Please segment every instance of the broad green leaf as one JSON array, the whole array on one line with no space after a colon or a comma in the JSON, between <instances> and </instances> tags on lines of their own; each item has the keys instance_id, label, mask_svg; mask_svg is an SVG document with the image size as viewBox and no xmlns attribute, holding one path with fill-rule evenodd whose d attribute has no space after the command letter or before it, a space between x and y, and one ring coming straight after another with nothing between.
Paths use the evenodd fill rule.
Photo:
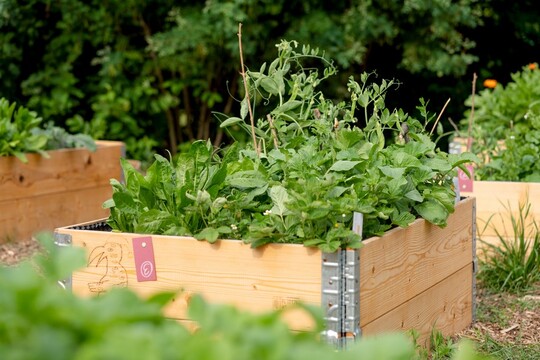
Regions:
<instances>
[{"instance_id":1,"label":"broad green leaf","mask_svg":"<svg viewBox=\"0 0 540 360\"><path fill-rule=\"evenodd\" d=\"M385 175L392 178L396 179L399 178L403 178L406 169L404 168L398 168L387 166L378 166L379 170Z\"/></svg>"},{"instance_id":2,"label":"broad green leaf","mask_svg":"<svg viewBox=\"0 0 540 360\"><path fill-rule=\"evenodd\" d=\"M312 239L304 241L303 242L304 246L308 247L312 247L317 246L322 243L324 243L324 240L319 239L315 238L317 239Z\"/></svg>"},{"instance_id":3,"label":"broad green leaf","mask_svg":"<svg viewBox=\"0 0 540 360\"><path fill-rule=\"evenodd\" d=\"M424 160L424 165L428 166L432 169L439 172L447 172L451 171L452 167L452 165L446 160L439 158L428 158Z\"/></svg>"},{"instance_id":4,"label":"broad green leaf","mask_svg":"<svg viewBox=\"0 0 540 360\"><path fill-rule=\"evenodd\" d=\"M359 161L339 160L338 160L330 167L329 171L334 171L339 172L344 171L348 171L354 168L354 166L355 166L361 162Z\"/></svg>"},{"instance_id":5,"label":"broad green leaf","mask_svg":"<svg viewBox=\"0 0 540 360\"><path fill-rule=\"evenodd\" d=\"M402 178L394 178L389 181L386 183L388 190L388 194L393 197L401 197L403 192L402 187L407 184L407 180L405 178L401 177Z\"/></svg>"},{"instance_id":6,"label":"broad green leaf","mask_svg":"<svg viewBox=\"0 0 540 360\"><path fill-rule=\"evenodd\" d=\"M109 199L103 202L102 207L102 208L107 209L111 208L115 206L114 200L112 198L110 199Z\"/></svg>"},{"instance_id":7,"label":"broad green leaf","mask_svg":"<svg viewBox=\"0 0 540 360\"><path fill-rule=\"evenodd\" d=\"M227 184L233 187L240 188L248 189L249 188L256 188L263 187L267 184L266 180L258 178L250 177L230 177L226 180Z\"/></svg>"},{"instance_id":8,"label":"broad green leaf","mask_svg":"<svg viewBox=\"0 0 540 360\"><path fill-rule=\"evenodd\" d=\"M393 223L401 227L405 228L409 225L416 220L415 216L412 214L408 212L404 212L398 213L397 210L395 215L393 214L391 218Z\"/></svg>"},{"instance_id":9,"label":"broad green leaf","mask_svg":"<svg viewBox=\"0 0 540 360\"><path fill-rule=\"evenodd\" d=\"M424 198L417 189L414 189L405 194L405 198L406 197L414 201L421 202L425 199Z\"/></svg>"},{"instance_id":10,"label":"broad green leaf","mask_svg":"<svg viewBox=\"0 0 540 360\"><path fill-rule=\"evenodd\" d=\"M274 110L273 113L277 115L281 114L294 109L298 107L302 104L302 101L294 100L290 100Z\"/></svg>"},{"instance_id":11,"label":"broad green leaf","mask_svg":"<svg viewBox=\"0 0 540 360\"><path fill-rule=\"evenodd\" d=\"M281 216L285 215L289 213L286 204L289 199L288 194L286 190L283 186L274 186L269 189L269 196L272 198L273 206L271 210L272 214L280 215Z\"/></svg>"},{"instance_id":12,"label":"broad green leaf","mask_svg":"<svg viewBox=\"0 0 540 360\"><path fill-rule=\"evenodd\" d=\"M216 229L211 227L207 227L197 234L193 236L198 240L205 240L209 242L209 243L213 243L216 242L219 237L219 231Z\"/></svg>"},{"instance_id":13,"label":"broad green leaf","mask_svg":"<svg viewBox=\"0 0 540 360\"><path fill-rule=\"evenodd\" d=\"M406 168L411 167L417 167L421 166L421 161L417 158L416 157L409 154L404 151L394 151L392 154L392 159L394 163L397 167L402 167Z\"/></svg>"},{"instance_id":14,"label":"broad green leaf","mask_svg":"<svg viewBox=\"0 0 540 360\"><path fill-rule=\"evenodd\" d=\"M279 88L278 84L273 78L266 76L260 79L260 83L261 87L271 95L278 95L279 93Z\"/></svg>"},{"instance_id":15,"label":"broad green leaf","mask_svg":"<svg viewBox=\"0 0 540 360\"><path fill-rule=\"evenodd\" d=\"M340 186L336 186L332 188L326 193L326 198L337 198L339 197L345 192L350 189L347 187Z\"/></svg>"},{"instance_id":16,"label":"broad green leaf","mask_svg":"<svg viewBox=\"0 0 540 360\"><path fill-rule=\"evenodd\" d=\"M175 224L177 220L174 216L167 212L156 209L150 209L150 210L139 215L138 222L135 228L135 232L139 233L152 234L162 234Z\"/></svg>"},{"instance_id":17,"label":"broad green leaf","mask_svg":"<svg viewBox=\"0 0 540 360\"><path fill-rule=\"evenodd\" d=\"M435 200L430 199L414 206L414 208L418 213L422 217L428 221L436 225L442 226L446 226L446 221L449 215L445 207L439 202Z\"/></svg>"}]
</instances>

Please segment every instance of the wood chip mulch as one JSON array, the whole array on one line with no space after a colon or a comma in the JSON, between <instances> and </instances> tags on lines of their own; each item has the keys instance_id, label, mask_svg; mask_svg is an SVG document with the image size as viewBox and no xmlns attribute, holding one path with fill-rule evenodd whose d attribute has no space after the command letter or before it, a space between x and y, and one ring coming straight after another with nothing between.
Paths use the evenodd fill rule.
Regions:
<instances>
[{"instance_id":1,"label":"wood chip mulch","mask_svg":"<svg viewBox=\"0 0 540 360\"><path fill-rule=\"evenodd\" d=\"M15 265L25 259L31 257L34 253L40 249L39 243L34 239L29 240L21 241L14 242L12 241L0 244L0 264L10 266Z\"/></svg>"},{"instance_id":2,"label":"wood chip mulch","mask_svg":"<svg viewBox=\"0 0 540 360\"><path fill-rule=\"evenodd\" d=\"M477 309L478 318L471 328L458 335L458 337L466 337L479 342L483 342L487 336L499 343L503 343L515 345L533 345L540 344L540 284L535 289L525 295L497 294L490 294L480 291L477 300Z\"/></svg>"}]
</instances>

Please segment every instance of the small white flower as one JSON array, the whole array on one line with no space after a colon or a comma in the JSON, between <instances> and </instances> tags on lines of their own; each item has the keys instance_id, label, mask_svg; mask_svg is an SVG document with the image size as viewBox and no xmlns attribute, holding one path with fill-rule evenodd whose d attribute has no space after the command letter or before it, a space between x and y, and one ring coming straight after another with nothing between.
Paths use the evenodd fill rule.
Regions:
<instances>
[{"instance_id":1,"label":"small white flower","mask_svg":"<svg viewBox=\"0 0 540 360\"><path fill-rule=\"evenodd\" d=\"M273 212L271 210L267 210L262 214L265 216L267 216L271 214Z\"/></svg>"},{"instance_id":2,"label":"small white flower","mask_svg":"<svg viewBox=\"0 0 540 360\"><path fill-rule=\"evenodd\" d=\"M341 215L343 219L344 218L346 217L346 214L343 214Z\"/></svg>"},{"instance_id":3,"label":"small white flower","mask_svg":"<svg viewBox=\"0 0 540 360\"><path fill-rule=\"evenodd\" d=\"M235 224L231 224L230 226L233 231L236 231L238 229L236 225Z\"/></svg>"}]
</instances>

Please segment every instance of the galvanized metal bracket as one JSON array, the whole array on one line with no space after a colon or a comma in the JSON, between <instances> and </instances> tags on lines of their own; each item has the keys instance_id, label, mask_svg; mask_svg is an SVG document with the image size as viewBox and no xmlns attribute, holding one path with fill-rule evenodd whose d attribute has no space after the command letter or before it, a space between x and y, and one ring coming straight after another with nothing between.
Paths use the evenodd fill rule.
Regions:
<instances>
[{"instance_id":1,"label":"galvanized metal bracket","mask_svg":"<svg viewBox=\"0 0 540 360\"><path fill-rule=\"evenodd\" d=\"M55 233L54 236L54 244L59 247L67 247L72 245L72 236L68 234ZM64 289L67 290L71 291L72 287L72 278L70 275L70 277L58 281L58 285Z\"/></svg>"},{"instance_id":2,"label":"galvanized metal bracket","mask_svg":"<svg viewBox=\"0 0 540 360\"><path fill-rule=\"evenodd\" d=\"M342 291L341 287L342 283L341 278L341 251L333 253L322 253L322 283L321 302L323 309L326 329L322 333L323 340L337 348L340 348L340 339L342 331Z\"/></svg>"},{"instance_id":3,"label":"galvanized metal bracket","mask_svg":"<svg viewBox=\"0 0 540 360\"><path fill-rule=\"evenodd\" d=\"M344 257L342 274L343 284L343 305L344 311L343 326L342 347L346 348L350 344L361 337L360 318L360 252L357 250L341 250Z\"/></svg>"},{"instance_id":4,"label":"galvanized metal bracket","mask_svg":"<svg viewBox=\"0 0 540 360\"><path fill-rule=\"evenodd\" d=\"M359 250L339 250L334 253L323 253L322 258L322 304L324 311L324 317L326 328L322 335L326 342L338 349L344 349L351 344L361 336L359 304L360 304L359 279L360 268L359 263L360 258Z\"/></svg>"}]
</instances>

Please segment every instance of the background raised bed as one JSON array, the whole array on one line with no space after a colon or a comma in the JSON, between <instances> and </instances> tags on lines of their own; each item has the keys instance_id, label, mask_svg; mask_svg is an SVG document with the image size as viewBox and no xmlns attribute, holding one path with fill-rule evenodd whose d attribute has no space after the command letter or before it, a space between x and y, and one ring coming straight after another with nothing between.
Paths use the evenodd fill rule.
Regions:
<instances>
[{"instance_id":1,"label":"background raised bed","mask_svg":"<svg viewBox=\"0 0 540 360\"><path fill-rule=\"evenodd\" d=\"M102 203L112 196L112 189L109 182L111 178L121 178L120 158L124 153L124 143L114 141L97 141L97 149L94 153L84 148L74 149L65 149L49 151L50 158L45 158L38 154L27 154L28 162L24 163L14 157L0 157L0 242L28 240L36 232L45 230L52 231L58 227L108 216L108 210L102 209Z\"/></svg>"}]
</instances>

